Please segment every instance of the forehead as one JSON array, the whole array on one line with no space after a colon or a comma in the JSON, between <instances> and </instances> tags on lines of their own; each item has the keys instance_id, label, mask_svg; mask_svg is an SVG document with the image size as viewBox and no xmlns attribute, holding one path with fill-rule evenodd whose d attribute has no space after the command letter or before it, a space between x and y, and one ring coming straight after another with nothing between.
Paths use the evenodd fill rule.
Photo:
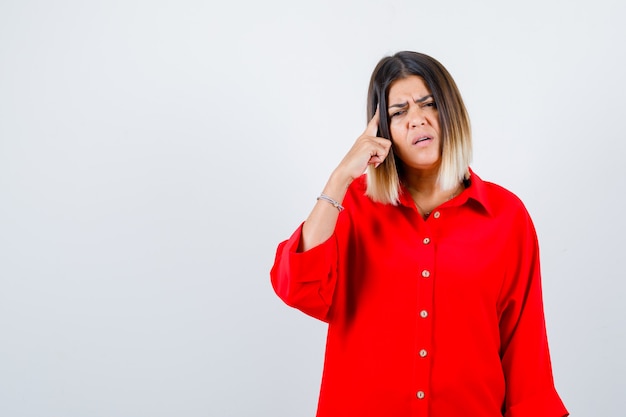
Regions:
<instances>
[{"instance_id":1,"label":"forehead","mask_svg":"<svg viewBox=\"0 0 626 417\"><path fill-rule=\"evenodd\" d=\"M423 78L415 75L410 75L410 76L396 80L390 86L388 96L388 102L390 103L406 101L409 99L418 99L430 95L431 91L427 86Z\"/></svg>"}]
</instances>

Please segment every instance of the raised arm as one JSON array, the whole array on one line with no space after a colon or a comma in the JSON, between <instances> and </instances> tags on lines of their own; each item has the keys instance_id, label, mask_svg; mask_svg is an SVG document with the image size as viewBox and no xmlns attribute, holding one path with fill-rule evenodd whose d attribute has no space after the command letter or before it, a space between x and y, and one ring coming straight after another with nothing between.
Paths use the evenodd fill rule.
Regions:
<instances>
[{"instance_id":1,"label":"raised arm","mask_svg":"<svg viewBox=\"0 0 626 417\"><path fill-rule=\"evenodd\" d=\"M348 187L354 179L362 175L369 164L377 166L382 163L387 156L391 145L390 140L376 136L379 122L379 112L378 109L368 124L364 132L357 140L331 175L323 190L322 194L339 203L343 202ZM302 234L298 251L306 251L324 242L333 234L338 217L339 210L326 200L319 198L312 211L303 225Z\"/></svg>"},{"instance_id":2,"label":"raised arm","mask_svg":"<svg viewBox=\"0 0 626 417\"><path fill-rule=\"evenodd\" d=\"M342 251L337 248L338 241L343 239L331 238L336 231L339 215L339 209L328 201L319 199L306 221L287 241L281 243L277 249L276 258L270 274L273 287L277 294L285 303L321 320L327 321L338 277L338 257ZM354 179L362 175L368 165L373 164L377 167L387 157L392 141L376 136L378 125L378 114L375 114L362 135L358 139L331 175L323 191L324 195L340 204L344 200L348 187ZM344 217L345 222L349 222L349 217Z\"/></svg>"}]
</instances>

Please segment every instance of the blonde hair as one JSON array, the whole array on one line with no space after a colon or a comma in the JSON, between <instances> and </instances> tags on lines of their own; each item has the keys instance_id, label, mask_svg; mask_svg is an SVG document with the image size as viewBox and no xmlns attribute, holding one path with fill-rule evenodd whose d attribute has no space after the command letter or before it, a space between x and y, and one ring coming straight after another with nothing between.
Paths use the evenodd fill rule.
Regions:
<instances>
[{"instance_id":1,"label":"blonde hair","mask_svg":"<svg viewBox=\"0 0 626 417\"><path fill-rule=\"evenodd\" d=\"M472 152L470 120L459 91L453 79L446 69L436 60L428 55L409 51L404 51L381 59L372 73L368 93L367 120L371 120L378 106L381 110L378 135L390 139L389 118L386 111L389 88L394 81L413 75L421 77L432 93L437 108L441 133L441 161L438 178L438 185L443 190L452 190L468 175ZM393 147L383 163L377 168L369 166L367 172L367 195L376 202L398 205L401 188L401 163L394 154Z\"/></svg>"}]
</instances>

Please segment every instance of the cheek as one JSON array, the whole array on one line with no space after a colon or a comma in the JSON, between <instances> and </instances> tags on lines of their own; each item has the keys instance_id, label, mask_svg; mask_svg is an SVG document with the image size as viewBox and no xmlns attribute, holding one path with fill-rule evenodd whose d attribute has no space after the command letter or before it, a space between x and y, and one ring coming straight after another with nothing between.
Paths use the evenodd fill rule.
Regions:
<instances>
[{"instance_id":1,"label":"cheek","mask_svg":"<svg viewBox=\"0 0 626 417\"><path fill-rule=\"evenodd\" d=\"M401 140L404 136L403 129L395 124L391 124L389 128L390 135L393 143L394 142L395 143Z\"/></svg>"},{"instance_id":2,"label":"cheek","mask_svg":"<svg viewBox=\"0 0 626 417\"><path fill-rule=\"evenodd\" d=\"M439 116L436 114L431 118L431 124L438 134L440 134Z\"/></svg>"}]
</instances>

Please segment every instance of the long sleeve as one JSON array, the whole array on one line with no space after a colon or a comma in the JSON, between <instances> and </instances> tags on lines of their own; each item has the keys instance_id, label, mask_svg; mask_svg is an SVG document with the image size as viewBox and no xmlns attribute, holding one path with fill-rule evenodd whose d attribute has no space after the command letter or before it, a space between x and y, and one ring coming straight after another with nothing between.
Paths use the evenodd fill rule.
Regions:
<instances>
[{"instance_id":1,"label":"long sleeve","mask_svg":"<svg viewBox=\"0 0 626 417\"><path fill-rule=\"evenodd\" d=\"M501 357L504 375L506 379L505 417L563 417L569 415L554 387L550 357L544 317L538 244L535 230L530 218L524 210L521 218L516 222L519 227L520 234L512 237L517 242L512 246L517 247L516 262L512 262L511 270L507 274L501 295L500 333L501 337Z\"/></svg>"},{"instance_id":2,"label":"long sleeve","mask_svg":"<svg viewBox=\"0 0 626 417\"><path fill-rule=\"evenodd\" d=\"M311 316L324 321L328 321L327 316L330 308L337 279L337 247L336 238L334 234L325 242L305 252L297 252L301 237L302 227L301 224L289 239L281 243L278 247L274 264L270 274L273 287L277 295L288 305L296 308Z\"/></svg>"}]
</instances>

